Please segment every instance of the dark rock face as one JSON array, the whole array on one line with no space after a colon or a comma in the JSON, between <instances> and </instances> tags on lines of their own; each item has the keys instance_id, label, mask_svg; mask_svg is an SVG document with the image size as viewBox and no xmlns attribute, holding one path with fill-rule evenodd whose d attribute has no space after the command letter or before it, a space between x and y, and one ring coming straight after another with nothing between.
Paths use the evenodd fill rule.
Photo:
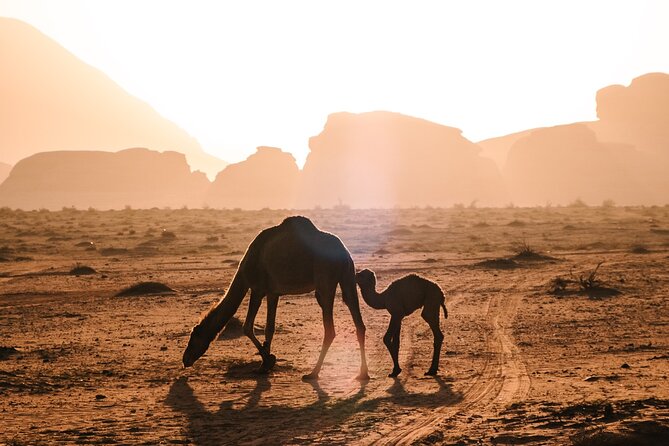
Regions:
<instances>
[{"instance_id":1,"label":"dark rock face","mask_svg":"<svg viewBox=\"0 0 669 446\"><path fill-rule=\"evenodd\" d=\"M299 169L293 156L277 148L269 147L258 147L256 153L239 163L229 165L218 174L207 194L205 200L207 205L218 208L237 208L248 209L277 208L293 208L300 175Z\"/></svg>"},{"instance_id":2,"label":"dark rock face","mask_svg":"<svg viewBox=\"0 0 669 446\"><path fill-rule=\"evenodd\" d=\"M13 163L36 153L54 150L95 150L116 151L131 147L147 147L158 151L172 150L185 153L191 166L212 175L225 166L224 162L204 152L196 140L172 122L162 117L146 103L130 95L99 70L81 61L54 41L26 23L14 19L0 18L0 79L0 145L3 161Z\"/></svg>"},{"instance_id":3,"label":"dark rock face","mask_svg":"<svg viewBox=\"0 0 669 446\"><path fill-rule=\"evenodd\" d=\"M0 206L25 209L58 209L71 206L81 209L92 207L101 209L120 208L130 206L134 208L202 206L204 194L210 183L202 172L192 173L183 154L175 152L157 152L146 149L136 148L118 152L82 151L65 151L40 153L22 160L14 167L9 176L0 186Z\"/></svg>"},{"instance_id":4,"label":"dark rock face","mask_svg":"<svg viewBox=\"0 0 669 446\"><path fill-rule=\"evenodd\" d=\"M475 201L483 205L503 204L506 197L500 174L492 161L479 156L479 147L461 136L461 130L396 113L384 112L371 112L362 114L340 113L330 115L322 133L310 139L310 153L305 164L298 200L298 207L331 206L341 203L355 207L366 208L370 207L449 206L457 202L468 203Z\"/></svg>"}]
</instances>

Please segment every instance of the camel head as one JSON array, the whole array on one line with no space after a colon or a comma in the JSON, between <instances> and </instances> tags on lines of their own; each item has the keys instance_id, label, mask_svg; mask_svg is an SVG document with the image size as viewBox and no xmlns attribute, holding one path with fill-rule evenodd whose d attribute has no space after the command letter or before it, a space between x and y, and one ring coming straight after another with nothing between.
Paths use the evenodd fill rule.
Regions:
<instances>
[{"instance_id":1,"label":"camel head","mask_svg":"<svg viewBox=\"0 0 669 446\"><path fill-rule=\"evenodd\" d=\"M187 346L182 359L184 367L191 367L207 350L211 341L210 335L208 336L204 327L200 323L193 328L193 329Z\"/></svg>"},{"instance_id":2,"label":"camel head","mask_svg":"<svg viewBox=\"0 0 669 446\"><path fill-rule=\"evenodd\" d=\"M358 285L362 288L370 287L375 288L376 284L376 280L375 273L367 268L356 273L355 278Z\"/></svg>"}]
</instances>

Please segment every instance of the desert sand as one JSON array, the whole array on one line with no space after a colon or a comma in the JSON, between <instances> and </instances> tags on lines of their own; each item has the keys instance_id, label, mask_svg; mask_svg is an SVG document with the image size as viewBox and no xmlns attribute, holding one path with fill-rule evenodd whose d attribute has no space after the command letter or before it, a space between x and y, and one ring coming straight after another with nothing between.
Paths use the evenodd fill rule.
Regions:
<instances>
[{"instance_id":1,"label":"desert sand","mask_svg":"<svg viewBox=\"0 0 669 446\"><path fill-rule=\"evenodd\" d=\"M450 316L440 324L445 336L438 376L425 376L432 354L432 332L417 312L404 320L400 352L401 375L395 379L387 377L393 364L382 340L390 317L361 303L365 323L371 381L356 382L359 360L353 321L339 296L335 304L336 337L317 383L301 381L317 359L323 334L320 310L312 294L280 298L273 350L279 360L270 375L254 374L261 360L239 326L231 323L194 367L184 370L180 360L193 324L223 294L248 243L262 229L279 223L293 211L154 210L26 212L0 209L0 442L13 445L56 444L481 444L664 444L669 436L669 207L592 207L564 207L487 209L315 210L301 212L322 229L337 234L349 248L358 270L368 267L376 272L379 288L412 271L441 284ZM148 281L166 284L174 293L116 297L126 287ZM262 339L265 305L257 318L257 335ZM237 315L243 322L247 298Z\"/></svg>"}]
</instances>

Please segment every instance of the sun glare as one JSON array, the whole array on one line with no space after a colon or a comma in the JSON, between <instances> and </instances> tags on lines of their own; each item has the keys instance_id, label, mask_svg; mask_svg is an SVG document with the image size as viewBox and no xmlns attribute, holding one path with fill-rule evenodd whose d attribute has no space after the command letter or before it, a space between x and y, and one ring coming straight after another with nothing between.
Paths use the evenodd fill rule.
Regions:
<instances>
[{"instance_id":1,"label":"sun glare","mask_svg":"<svg viewBox=\"0 0 669 446\"><path fill-rule=\"evenodd\" d=\"M88 1L37 2L33 1L0 1L0 15L21 18L49 35L86 62L102 70L132 94L144 100L199 140L204 149L230 162L243 160L259 145L277 146L294 154L301 165L308 152L308 138L320 132L330 112L390 110L461 128L465 136L475 141L528 128L595 119L593 91L611 83L628 83L634 77L650 71L669 71L669 61L664 56L669 36L663 21L669 9L663 2L503 2L481 1L454 4L442 2L274 2Z\"/></svg>"}]
</instances>

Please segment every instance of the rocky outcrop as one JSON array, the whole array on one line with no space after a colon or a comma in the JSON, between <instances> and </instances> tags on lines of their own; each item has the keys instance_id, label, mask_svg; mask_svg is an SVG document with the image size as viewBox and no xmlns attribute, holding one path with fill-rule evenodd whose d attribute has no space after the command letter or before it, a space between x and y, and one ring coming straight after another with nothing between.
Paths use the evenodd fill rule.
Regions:
<instances>
[{"instance_id":1,"label":"rocky outcrop","mask_svg":"<svg viewBox=\"0 0 669 446\"><path fill-rule=\"evenodd\" d=\"M268 147L258 147L256 152L240 163L231 164L218 174L211 186L205 200L207 205L218 208L233 208L250 209L273 208L293 208L300 174L299 169L293 156L278 148Z\"/></svg>"},{"instance_id":2,"label":"rocky outcrop","mask_svg":"<svg viewBox=\"0 0 669 446\"><path fill-rule=\"evenodd\" d=\"M7 178L12 168L12 166L8 164L0 162L0 185Z\"/></svg>"},{"instance_id":3,"label":"rocky outcrop","mask_svg":"<svg viewBox=\"0 0 669 446\"><path fill-rule=\"evenodd\" d=\"M449 206L458 203L468 204L475 201L482 205L502 204L506 197L500 174L492 161L479 157L480 147L461 136L461 130L412 117L390 112L371 112L362 114L340 113L330 115L322 133L309 139L310 152L305 163L298 201L298 207L310 208L316 206L330 207L340 203L358 208L382 207Z\"/></svg>"},{"instance_id":4,"label":"rocky outcrop","mask_svg":"<svg viewBox=\"0 0 669 446\"><path fill-rule=\"evenodd\" d=\"M628 87L620 85L614 85L603 88L597 92L597 115L599 120L588 124L596 132L600 140L618 142L632 145L641 151L665 155L669 156L669 75L664 73L650 73L634 79Z\"/></svg>"},{"instance_id":5,"label":"rocky outcrop","mask_svg":"<svg viewBox=\"0 0 669 446\"><path fill-rule=\"evenodd\" d=\"M539 129L531 129L503 136L491 138L477 142L477 144L482 148L481 156L488 158L494 161L500 170L504 171L509 151L514 144L519 140L527 136L531 133Z\"/></svg>"},{"instance_id":6,"label":"rocky outcrop","mask_svg":"<svg viewBox=\"0 0 669 446\"><path fill-rule=\"evenodd\" d=\"M533 130L529 135L521 138L511 147L504 171L512 198L515 204L526 206L553 204L569 204L579 198L589 204L600 204L605 200L614 200L617 204L646 203L652 202L660 197L648 185L640 173L646 168L649 161L643 153L628 145L613 143L605 143L598 140L596 135L586 124L573 124Z\"/></svg>"},{"instance_id":7,"label":"rocky outcrop","mask_svg":"<svg viewBox=\"0 0 669 446\"><path fill-rule=\"evenodd\" d=\"M597 121L577 123L554 127L528 130L479 142L484 154L500 164L513 202L520 205L567 204L579 198L591 204L599 204L604 200L613 200L619 204L667 204L666 192L669 188L669 74L651 73L634 79L628 87L617 85L606 87L597 92Z\"/></svg>"},{"instance_id":8,"label":"rocky outcrop","mask_svg":"<svg viewBox=\"0 0 669 446\"><path fill-rule=\"evenodd\" d=\"M35 154L17 163L6 180L0 186L0 205L27 210L40 208L55 209L73 206L80 209L91 207L101 209L119 209L129 205L134 208L202 206L205 192L210 183L202 172L192 173L183 154L175 152L157 152L146 149L136 148L113 153L98 151L60 151Z\"/></svg>"},{"instance_id":9,"label":"rocky outcrop","mask_svg":"<svg viewBox=\"0 0 669 446\"><path fill-rule=\"evenodd\" d=\"M35 153L56 150L95 150L116 151L130 147L146 147L160 151L171 150L185 153L193 170L201 170L213 176L225 166L224 162L204 152L197 141L182 129L160 115L146 103L130 95L100 71L81 61L54 41L26 23L14 19L0 18L0 66L7 68L0 69L0 144L3 161L14 163Z\"/></svg>"}]
</instances>

